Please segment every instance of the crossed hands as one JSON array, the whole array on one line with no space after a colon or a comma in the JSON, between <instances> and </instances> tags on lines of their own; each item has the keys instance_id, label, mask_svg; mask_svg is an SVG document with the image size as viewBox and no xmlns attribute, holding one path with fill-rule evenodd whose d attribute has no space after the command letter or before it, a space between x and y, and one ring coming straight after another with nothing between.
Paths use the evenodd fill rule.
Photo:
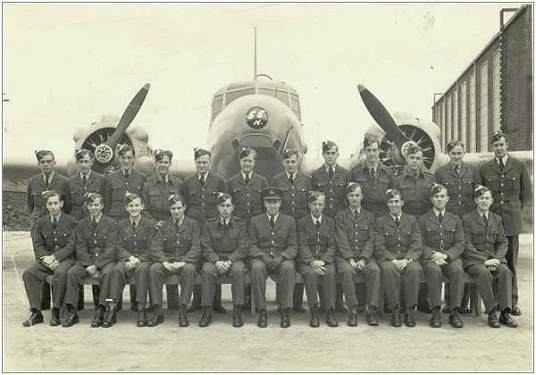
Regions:
<instances>
[{"instance_id":1,"label":"crossed hands","mask_svg":"<svg viewBox=\"0 0 536 375\"><path fill-rule=\"evenodd\" d=\"M100 276L100 274L95 265L91 265L87 267L86 268L86 272L92 277L98 279Z\"/></svg>"},{"instance_id":2,"label":"crossed hands","mask_svg":"<svg viewBox=\"0 0 536 375\"><path fill-rule=\"evenodd\" d=\"M359 261L355 261L355 259L351 258L350 257L350 261L349 261L352 268L358 271L362 271L366 267L366 263L365 259L360 259Z\"/></svg>"},{"instance_id":3,"label":"crossed hands","mask_svg":"<svg viewBox=\"0 0 536 375\"><path fill-rule=\"evenodd\" d=\"M166 262L162 262L163 267L167 270L171 272L172 272L181 268L187 263L185 262L170 262L164 261Z\"/></svg>"},{"instance_id":4,"label":"crossed hands","mask_svg":"<svg viewBox=\"0 0 536 375\"><path fill-rule=\"evenodd\" d=\"M321 275L321 276L326 274L326 265L325 261L321 260L313 260L310 264L316 274Z\"/></svg>"},{"instance_id":5,"label":"crossed hands","mask_svg":"<svg viewBox=\"0 0 536 375\"><path fill-rule=\"evenodd\" d=\"M397 269L397 270L401 271L411 262L407 259L405 259L397 260L399 259L395 259L392 261L395 266Z\"/></svg>"},{"instance_id":6,"label":"crossed hands","mask_svg":"<svg viewBox=\"0 0 536 375\"><path fill-rule=\"evenodd\" d=\"M137 266L137 265L141 263L141 261L139 258L132 256L131 255L125 263L125 266L127 270L135 269Z\"/></svg>"},{"instance_id":7,"label":"crossed hands","mask_svg":"<svg viewBox=\"0 0 536 375\"><path fill-rule=\"evenodd\" d=\"M434 251L434 252L432 255L431 259L436 265L441 266L448 264L447 260L446 262L447 256L447 254L438 251Z\"/></svg>"},{"instance_id":8,"label":"crossed hands","mask_svg":"<svg viewBox=\"0 0 536 375\"><path fill-rule=\"evenodd\" d=\"M229 260L223 261L224 260L219 260L214 263L214 264L219 274L224 274L228 272L232 264L233 263Z\"/></svg>"},{"instance_id":9,"label":"crossed hands","mask_svg":"<svg viewBox=\"0 0 536 375\"><path fill-rule=\"evenodd\" d=\"M42 258L41 259L43 265L53 271L59 266L60 262L56 259L55 255L48 255L50 256L45 256Z\"/></svg>"},{"instance_id":10,"label":"crossed hands","mask_svg":"<svg viewBox=\"0 0 536 375\"><path fill-rule=\"evenodd\" d=\"M489 259L485 261L484 264L488 269L490 271L495 271L498 266L500 265L500 261L497 259Z\"/></svg>"}]
</instances>

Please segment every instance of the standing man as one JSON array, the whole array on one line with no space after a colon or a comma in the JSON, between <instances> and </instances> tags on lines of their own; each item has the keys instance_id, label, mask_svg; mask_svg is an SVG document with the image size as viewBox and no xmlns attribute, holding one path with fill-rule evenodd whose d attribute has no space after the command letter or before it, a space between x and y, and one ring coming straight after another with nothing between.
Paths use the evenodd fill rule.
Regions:
<instances>
[{"instance_id":1,"label":"standing man","mask_svg":"<svg viewBox=\"0 0 536 375\"><path fill-rule=\"evenodd\" d=\"M71 215L75 217L78 220L88 215L88 211L85 208L84 202L86 193L96 193L101 194L103 191L104 176L92 171L92 167L94 162L94 155L90 150L84 149L80 149L75 152L75 157L78 168L78 173L69 178L68 181L69 190L72 198L72 208Z\"/></svg>"},{"instance_id":2,"label":"standing man","mask_svg":"<svg viewBox=\"0 0 536 375\"><path fill-rule=\"evenodd\" d=\"M517 323L510 316L512 305L512 272L507 266L506 256L508 245L502 224L502 218L489 210L493 202L492 193L487 187L479 186L475 191L475 201L477 205L477 209L464 216L463 220L466 248L462 256L464 268L471 276L477 280L477 285L488 315L488 325L493 328L499 328L501 324L511 327L517 327ZM500 311L500 317L497 319L497 311Z\"/></svg>"},{"instance_id":3,"label":"standing man","mask_svg":"<svg viewBox=\"0 0 536 375\"><path fill-rule=\"evenodd\" d=\"M257 325L262 328L267 327L266 298L266 279L269 275L276 280L277 288L281 310L281 328L288 328L290 324L289 312L292 305L292 299L295 282L295 268L293 260L297 254L297 240L295 219L279 212L281 204L282 192L275 188L267 188L262 191L263 202L266 212L251 219L249 230L249 234L251 250L250 255L252 259L250 265L251 273L251 281L254 298L259 309L259 315Z\"/></svg>"},{"instance_id":4,"label":"standing man","mask_svg":"<svg viewBox=\"0 0 536 375\"><path fill-rule=\"evenodd\" d=\"M199 327L207 327L211 322L211 310L216 290L216 282L219 275L232 277L233 321L233 327L241 327L243 323L241 312L244 301L246 267L244 262L249 254L249 242L246 224L244 220L232 215L235 208L232 196L227 193L219 193L217 200L219 216L208 220L204 225L201 242L204 263L202 267L201 278L202 299L203 315L199 323Z\"/></svg>"},{"instance_id":5,"label":"standing man","mask_svg":"<svg viewBox=\"0 0 536 375\"><path fill-rule=\"evenodd\" d=\"M518 291L517 278L518 272L517 263L519 248L519 234L522 228L522 208L530 202L532 196L531 189L531 182L526 168L523 163L508 154L508 141L506 135L501 132L496 132L491 140L495 158L481 166L480 173L482 184L490 189L495 199L490 210L501 216L506 237L508 241L508 250L506 254L507 263L513 275L512 286L512 315L521 315L521 310L518 305Z\"/></svg>"},{"instance_id":6,"label":"standing man","mask_svg":"<svg viewBox=\"0 0 536 375\"><path fill-rule=\"evenodd\" d=\"M458 314L461 302L464 285L464 275L461 256L464 250L464 235L462 223L459 217L446 210L449 197L445 186L438 184L434 184L430 192L433 209L419 218L420 226L423 239L423 248L422 265L427 282L433 311L430 323L430 327L437 328L442 326L441 307L441 293L443 278L448 278L448 287L450 298L451 311L448 322L455 328L463 328L463 323Z\"/></svg>"},{"instance_id":7,"label":"standing man","mask_svg":"<svg viewBox=\"0 0 536 375\"><path fill-rule=\"evenodd\" d=\"M280 211L285 214L291 216L298 222L301 218L306 216L308 212L307 201L307 192L312 190L311 181L310 177L306 176L298 170L299 156L299 152L295 149L287 148L283 150L282 157L284 171L274 176L272 180L272 186L281 190L283 194ZM303 303L304 284L300 283L295 286L293 301L293 310L296 312L304 312Z\"/></svg>"},{"instance_id":8,"label":"standing man","mask_svg":"<svg viewBox=\"0 0 536 375\"><path fill-rule=\"evenodd\" d=\"M396 327L401 327L400 314L400 296L401 282L404 282L405 298L405 324L409 327L415 327L415 308L417 304L421 276L423 271L418 261L422 253L422 244L420 230L417 219L413 216L402 212L404 204L400 191L394 189L390 189L386 192L389 215L376 219L375 254L382 271L382 282L385 289L388 301L392 308L391 326Z\"/></svg>"},{"instance_id":9,"label":"standing man","mask_svg":"<svg viewBox=\"0 0 536 375\"><path fill-rule=\"evenodd\" d=\"M36 262L23 272L23 280L31 311L30 317L22 323L24 327L29 327L43 322L43 316L41 311L43 284L47 275L54 275L52 286L54 290L53 304L50 325L55 326L61 325L59 313L65 295L67 271L74 265L73 253L75 240L74 233L77 223L75 218L62 212L63 202L61 193L53 191L47 191L43 193L43 198L48 214L37 219L33 224L31 233L34 252Z\"/></svg>"}]
</instances>

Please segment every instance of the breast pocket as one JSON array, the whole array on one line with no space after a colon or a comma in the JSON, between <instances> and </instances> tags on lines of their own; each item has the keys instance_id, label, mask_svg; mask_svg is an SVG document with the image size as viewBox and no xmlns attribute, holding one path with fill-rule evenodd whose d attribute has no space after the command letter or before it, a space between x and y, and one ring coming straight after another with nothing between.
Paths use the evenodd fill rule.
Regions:
<instances>
[{"instance_id":1,"label":"breast pocket","mask_svg":"<svg viewBox=\"0 0 536 375\"><path fill-rule=\"evenodd\" d=\"M505 179L504 185L505 189L509 192L511 192L515 195L519 195L520 191L520 186L519 179L520 181L520 176L506 176Z\"/></svg>"},{"instance_id":2,"label":"breast pocket","mask_svg":"<svg viewBox=\"0 0 536 375\"><path fill-rule=\"evenodd\" d=\"M369 235L370 226L368 224L366 225L358 225L358 239L361 241L368 241L370 236Z\"/></svg>"},{"instance_id":3,"label":"breast pocket","mask_svg":"<svg viewBox=\"0 0 536 375\"><path fill-rule=\"evenodd\" d=\"M500 186L500 182L498 177L494 176L488 176L485 178L486 184L486 186L490 188L492 191L496 191L499 190Z\"/></svg>"},{"instance_id":4,"label":"breast pocket","mask_svg":"<svg viewBox=\"0 0 536 375\"><path fill-rule=\"evenodd\" d=\"M472 196L473 194L475 183L473 180L469 179L467 180L463 180L462 183L462 194L465 196Z\"/></svg>"},{"instance_id":5,"label":"breast pocket","mask_svg":"<svg viewBox=\"0 0 536 375\"><path fill-rule=\"evenodd\" d=\"M482 230L471 233L473 234L472 235L472 241L474 245L482 245L487 243L487 239L486 232Z\"/></svg>"},{"instance_id":6,"label":"breast pocket","mask_svg":"<svg viewBox=\"0 0 536 375\"><path fill-rule=\"evenodd\" d=\"M71 198L74 206L82 206L83 204L83 194L82 190L77 188L72 188L70 194L71 192Z\"/></svg>"}]
</instances>

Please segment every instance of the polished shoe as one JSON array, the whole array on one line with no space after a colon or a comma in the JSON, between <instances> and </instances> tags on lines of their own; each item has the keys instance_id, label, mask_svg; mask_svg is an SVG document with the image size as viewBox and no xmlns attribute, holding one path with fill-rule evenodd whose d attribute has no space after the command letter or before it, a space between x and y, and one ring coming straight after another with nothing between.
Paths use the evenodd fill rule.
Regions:
<instances>
[{"instance_id":1,"label":"polished shoe","mask_svg":"<svg viewBox=\"0 0 536 375\"><path fill-rule=\"evenodd\" d=\"M23 328L24 327L29 327L38 324L43 323L44 320L41 311L33 310L29 318L22 323Z\"/></svg>"},{"instance_id":2,"label":"polished shoe","mask_svg":"<svg viewBox=\"0 0 536 375\"><path fill-rule=\"evenodd\" d=\"M199 327L207 327L211 324L212 320L212 317L209 308L204 307L202 316L199 322Z\"/></svg>"},{"instance_id":3,"label":"polished shoe","mask_svg":"<svg viewBox=\"0 0 536 375\"><path fill-rule=\"evenodd\" d=\"M347 308L344 304L340 304L342 305L337 305L335 309L335 312L340 313L344 313L342 314L348 313L348 309Z\"/></svg>"},{"instance_id":4,"label":"polished shoe","mask_svg":"<svg viewBox=\"0 0 536 375\"><path fill-rule=\"evenodd\" d=\"M497 312L494 310L488 314L488 325L493 328L500 328L500 324L499 320L497 316Z\"/></svg>"},{"instance_id":5,"label":"polished shoe","mask_svg":"<svg viewBox=\"0 0 536 375\"><path fill-rule=\"evenodd\" d=\"M500 315L499 319L499 323L508 326L506 327L514 328L518 326L517 322L516 322L512 319L508 310L503 310Z\"/></svg>"},{"instance_id":6,"label":"polished shoe","mask_svg":"<svg viewBox=\"0 0 536 375\"><path fill-rule=\"evenodd\" d=\"M433 328L440 328L442 325L442 316L441 309L438 307L433 310L432 316L430 320L430 326Z\"/></svg>"},{"instance_id":7,"label":"polished shoe","mask_svg":"<svg viewBox=\"0 0 536 375\"><path fill-rule=\"evenodd\" d=\"M408 327L415 327L416 323L415 316L415 310L411 308L407 308L409 309L406 309L405 318L405 325Z\"/></svg>"},{"instance_id":8,"label":"polished shoe","mask_svg":"<svg viewBox=\"0 0 536 375\"><path fill-rule=\"evenodd\" d=\"M180 327L187 327L189 326L189 322L187 314L187 310L186 310L183 308L179 308L178 319L178 323Z\"/></svg>"},{"instance_id":9,"label":"polished shoe","mask_svg":"<svg viewBox=\"0 0 536 375\"><path fill-rule=\"evenodd\" d=\"M319 313L319 309L316 305L315 307L311 307L311 317L309 322L309 326L313 328L317 328L320 326Z\"/></svg>"},{"instance_id":10,"label":"polished shoe","mask_svg":"<svg viewBox=\"0 0 536 375\"><path fill-rule=\"evenodd\" d=\"M266 310L262 309L259 312L258 320L257 323L258 327L262 328L266 328L267 326L267 314Z\"/></svg>"},{"instance_id":11,"label":"polished shoe","mask_svg":"<svg viewBox=\"0 0 536 375\"><path fill-rule=\"evenodd\" d=\"M296 313L305 313L306 309L302 306L304 305L298 305L293 307L293 311Z\"/></svg>"},{"instance_id":12,"label":"polished shoe","mask_svg":"<svg viewBox=\"0 0 536 375\"><path fill-rule=\"evenodd\" d=\"M471 309L467 306L461 306L459 309L459 313L462 314L469 314L471 313Z\"/></svg>"},{"instance_id":13,"label":"polished shoe","mask_svg":"<svg viewBox=\"0 0 536 375\"><path fill-rule=\"evenodd\" d=\"M241 327L243 326L243 322L241 310L242 310L242 306L237 305L233 307L233 321L232 323L233 327Z\"/></svg>"},{"instance_id":14,"label":"polished shoe","mask_svg":"<svg viewBox=\"0 0 536 375\"><path fill-rule=\"evenodd\" d=\"M392 308L391 323L390 321L391 326L396 327L401 327L400 309L399 308L397 305L396 307Z\"/></svg>"},{"instance_id":15,"label":"polished shoe","mask_svg":"<svg viewBox=\"0 0 536 375\"><path fill-rule=\"evenodd\" d=\"M103 328L108 328L112 326L116 323L117 319L117 313L115 307L111 307L109 306L106 311L104 315L104 319L102 325Z\"/></svg>"},{"instance_id":16,"label":"polished shoe","mask_svg":"<svg viewBox=\"0 0 536 375\"><path fill-rule=\"evenodd\" d=\"M100 307L96 309L95 315L90 325L90 327L95 328L102 326L104 321L104 308Z\"/></svg>"},{"instance_id":17,"label":"polished shoe","mask_svg":"<svg viewBox=\"0 0 536 375\"><path fill-rule=\"evenodd\" d=\"M50 325L53 326L58 326L61 324L60 319L59 312L60 312L58 308L52 308L51 313Z\"/></svg>"},{"instance_id":18,"label":"polished shoe","mask_svg":"<svg viewBox=\"0 0 536 375\"><path fill-rule=\"evenodd\" d=\"M221 305L216 305L213 307L213 311L217 313L223 314L227 313L227 310L220 304Z\"/></svg>"},{"instance_id":19,"label":"polished shoe","mask_svg":"<svg viewBox=\"0 0 536 375\"><path fill-rule=\"evenodd\" d=\"M286 328L290 327L291 324L289 314L289 310L291 309L282 309L281 314L281 318L280 327L282 328Z\"/></svg>"},{"instance_id":20,"label":"polished shoe","mask_svg":"<svg viewBox=\"0 0 536 375\"><path fill-rule=\"evenodd\" d=\"M137 314L137 327L143 327L147 326L147 322L146 313L144 309L138 309Z\"/></svg>"},{"instance_id":21,"label":"polished shoe","mask_svg":"<svg viewBox=\"0 0 536 375\"><path fill-rule=\"evenodd\" d=\"M152 317L151 318L147 323L147 326L150 327L154 327L164 322L164 315L161 313L153 313Z\"/></svg>"},{"instance_id":22,"label":"polished shoe","mask_svg":"<svg viewBox=\"0 0 536 375\"><path fill-rule=\"evenodd\" d=\"M458 311L455 307L450 314L449 317L449 324L454 328L463 328L464 325L458 313Z\"/></svg>"},{"instance_id":23,"label":"polished shoe","mask_svg":"<svg viewBox=\"0 0 536 375\"><path fill-rule=\"evenodd\" d=\"M68 313L67 317L62 324L62 327L70 327L79 322L79 317L77 313L75 312L72 312Z\"/></svg>"},{"instance_id":24,"label":"polished shoe","mask_svg":"<svg viewBox=\"0 0 536 375\"><path fill-rule=\"evenodd\" d=\"M510 314L515 316L519 316L522 315L521 309L516 305L514 305L511 310Z\"/></svg>"},{"instance_id":25,"label":"polished shoe","mask_svg":"<svg viewBox=\"0 0 536 375\"><path fill-rule=\"evenodd\" d=\"M374 307L369 307L368 311L367 312L367 321L368 325L373 326L378 326L379 324L379 322L377 314L377 309Z\"/></svg>"},{"instance_id":26,"label":"polished shoe","mask_svg":"<svg viewBox=\"0 0 536 375\"><path fill-rule=\"evenodd\" d=\"M336 318L335 313L333 309L329 309L326 315L326 324L330 327L338 327L339 324Z\"/></svg>"},{"instance_id":27,"label":"polished shoe","mask_svg":"<svg viewBox=\"0 0 536 375\"><path fill-rule=\"evenodd\" d=\"M350 326L354 327L358 325L358 315L356 307L351 307L350 310L348 314L347 325Z\"/></svg>"}]
</instances>

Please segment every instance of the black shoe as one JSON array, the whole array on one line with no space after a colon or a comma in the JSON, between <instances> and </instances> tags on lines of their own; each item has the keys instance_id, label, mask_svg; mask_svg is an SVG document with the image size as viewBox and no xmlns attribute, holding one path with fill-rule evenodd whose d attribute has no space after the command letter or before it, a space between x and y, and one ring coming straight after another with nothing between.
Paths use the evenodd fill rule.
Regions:
<instances>
[{"instance_id":1,"label":"black shoe","mask_svg":"<svg viewBox=\"0 0 536 375\"><path fill-rule=\"evenodd\" d=\"M500 328L500 323L495 310L492 310L488 315L488 325L493 328Z\"/></svg>"},{"instance_id":2,"label":"black shoe","mask_svg":"<svg viewBox=\"0 0 536 375\"><path fill-rule=\"evenodd\" d=\"M103 328L108 328L112 326L116 323L117 319L117 315L116 308L113 306L108 306L106 311L104 315L104 319L102 325Z\"/></svg>"},{"instance_id":3,"label":"black shoe","mask_svg":"<svg viewBox=\"0 0 536 375\"><path fill-rule=\"evenodd\" d=\"M212 320L211 314L209 308L204 307L203 310L203 314L200 321L199 322L199 327L208 327L210 324Z\"/></svg>"},{"instance_id":4,"label":"black shoe","mask_svg":"<svg viewBox=\"0 0 536 375\"><path fill-rule=\"evenodd\" d=\"M258 327L262 328L266 328L267 326L267 315L266 310L262 309L259 311L259 315L257 323Z\"/></svg>"},{"instance_id":5,"label":"black shoe","mask_svg":"<svg viewBox=\"0 0 536 375\"><path fill-rule=\"evenodd\" d=\"M389 305L384 305L384 313L388 314L393 312L393 307Z\"/></svg>"},{"instance_id":6,"label":"black shoe","mask_svg":"<svg viewBox=\"0 0 536 375\"><path fill-rule=\"evenodd\" d=\"M445 304L442 310L443 313L451 313L451 309L449 305Z\"/></svg>"},{"instance_id":7,"label":"black shoe","mask_svg":"<svg viewBox=\"0 0 536 375\"><path fill-rule=\"evenodd\" d=\"M378 326L379 324L379 322L377 314L377 309L374 307L369 307L369 309L367 312L367 321L368 325L373 326Z\"/></svg>"},{"instance_id":8,"label":"black shoe","mask_svg":"<svg viewBox=\"0 0 536 375\"><path fill-rule=\"evenodd\" d=\"M248 301L250 302L246 302L243 306L242 304L242 310L245 311L250 311L251 309L251 301Z\"/></svg>"},{"instance_id":9,"label":"black shoe","mask_svg":"<svg viewBox=\"0 0 536 375\"><path fill-rule=\"evenodd\" d=\"M293 307L293 311L297 313L305 313L306 309L302 306L304 305L297 305Z\"/></svg>"},{"instance_id":10,"label":"black shoe","mask_svg":"<svg viewBox=\"0 0 536 375\"><path fill-rule=\"evenodd\" d=\"M233 321L232 323L233 327L241 327L243 326L243 322L241 310L242 310L242 306L236 305L233 309Z\"/></svg>"},{"instance_id":11,"label":"black shoe","mask_svg":"<svg viewBox=\"0 0 536 375\"><path fill-rule=\"evenodd\" d=\"M462 314L469 314L471 313L471 309L467 306L461 306L459 309L459 313Z\"/></svg>"},{"instance_id":12,"label":"black shoe","mask_svg":"<svg viewBox=\"0 0 536 375\"><path fill-rule=\"evenodd\" d=\"M430 320L430 326L433 328L440 328L442 325L442 318L441 309L438 307L433 310L432 316Z\"/></svg>"},{"instance_id":13,"label":"black shoe","mask_svg":"<svg viewBox=\"0 0 536 375\"><path fill-rule=\"evenodd\" d=\"M311 313L311 317L309 322L309 326L313 328L317 328L320 326L319 317L319 308L316 306L314 306L310 308Z\"/></svg>"},{"instance_id":14,"label":"black shoe","mask_svg":"<svg viewBox=\"0 0 536 375\"><path fill-rule=\"evenodd\" d=\"M518 324L511 318L510 314L507 310L503 310L500 315L499 319L499 323L508 326L506 327L514 328L518 326Z\"/></svg>"},{"instance_id":15,"label":"black shoe","mask_svg":"<svg viewBox=\"0 0 536 375\"><path fill-rule=\"evenodd\" d=\"M351 307L348 316L347 325L353 327L358 325L358 318L357 311L356 307Z\"/></svg>"},{"instance_id":16,"label":"black shoe","mask_svg":"<svg viewBox=\"0 0 536 375\"><path fill-rule=\"evenodd\" d=\"M152 317L151 318L147 323L147 326L150 327L154 327L164 322L164 315L161 313L153 313Z\"/></svg>"},{"instance_id":17,"label":"black shoe","mask_svg":"<svg viewBox=\"0 0 536 375\"><path fill-rule=\"evenodd\" d=\"M178 319L178 323L180 327L187 327L189 326L189 322L188 318L187 313L184 308L179 308Z\"/></svg>"},{"instance_id":18,"label":"black shoe","mask_svg":"<svg viewBox=\"0 0 536 375\"><path fill-rule=\"evenodd\" d=\"M291 309L282 309L281 314L281 320L280 327L282 328L286 328L290 327L291 323L290 324L289 310Z\"/></svg>"},{"instance_id":19,"label":"black shoe","mask_svg":"<svg viewBox=\"0 0 536 375\"><path fill-rule=\"evenodd\" d=\"M24 327L29 327L38 324L43 323L44 320L43 317L42 313L39 311L32 311L32 312L29 318L22 323L23 328Z\"/></svg>"},{"instance_id":20,"label":"black shoe","mask_svg":"<svg viewBox=\"0 0 536 375\"><path fill-rule=\"evenodd\" d=\"M463 328L464 325L460 317L459 316L457 309L453 309L449 316L449 324L454 328Z\"/></svg>"},{"instance_id":21,"label":"black shoe","mask_svg":"<svg viewBox=\"0 0 536 375\"><path fill-rule=\"evenodd\" d=\"M213 311L217 313L223 314L227 313L227 311L222 305L218 305L213 307Z\"/></svg>"},{"instance_id":22,"label":"black shoe","mask_svg":"<svg viewBox=\"0 0 536 375\"><path fill-rule=\"evenodd\" d=\"M514 305L511 310L510 314L515 316L519 316L522 315L521 309L516 305Z\"/></svg>"},{"instance_id":23,"label":"black shoe","mask_svg":"<svg viewBox=\"0 0 536 375\"><path fill-rule=\"evenodd\" d=\"M338 322L336 318L335 313L333 309L329 309L326 315L326 322L329 327L338 327Z\"/></svg>"},{"instance_id":24,"label":"black shoe","mask_svg":"<svg viewBox=\"0 0 536 375\"><path fill-rule=\"evenodd\" d=\"M141 310L142 309L138 309L137 314L137 327L143 327L147 326L147 321L145 309Z\"/></svg>"},{"instance_id":25,"label":"black shoe","mask_svg":"<svg viewBox=\"0 0 536 375\"><path fill-rule=\"evenodd\" d=\"M104 321L104 309L100 307L96 309L95 315L90 325L90 327L95 328L102 326Z\"/></svg>"},{"instance_id":26,"label":"black shoe","mask_svg":"<svg viewBox=\"0 0 536 375\"><path fill-rule=\"evenodd\" d=\"M407 308L409 309L406 309L405 318L405 325L408 327L415 327L416 323L415 316L415 310L411 308Z\"/></svg>"},{"instance_id":27,"label":"black shoe","mask_svg":"<svg viewBox=\"0 0 536 375\"><path fill-rule=\"evenodd\" d=\"M62 324L62 327L70 327L79 322L79 317L77 313L75 312L70 312L67 316L67 317Z\"/></svg>"},{"instance_id":28,"label":"black shoe","mask_svg":"<svg viewBox=\"0 0 536 375\"><path fill-rule=\"evenodd\" d=\"M401 321L400 314L400 310L398 306L392 308L391 322L391 326L396 327L401 327Z\"/></svg>"},{"instance_id":29,"label":"black shoe","mask_svg":"<svg viewBox=\"0 0 536 375\"><path fill-rule=\"evenodd\" d=\"M60 322L59 309L57 308L52 308L51 313L50 325L53 326L58 326L62 323Z\"/></svg>"},{"instance_id":30,"label":"black shoe","mask_svg":"<svg viewBox=\"0 0 536 375\"><path fill-rule=\"evenodd\" d=\"M339 313L343 313L344 314L348 313L348 310L344 304L343 304L336 306L335 311L335 312Z\"/></svg>"}]
</instances>

